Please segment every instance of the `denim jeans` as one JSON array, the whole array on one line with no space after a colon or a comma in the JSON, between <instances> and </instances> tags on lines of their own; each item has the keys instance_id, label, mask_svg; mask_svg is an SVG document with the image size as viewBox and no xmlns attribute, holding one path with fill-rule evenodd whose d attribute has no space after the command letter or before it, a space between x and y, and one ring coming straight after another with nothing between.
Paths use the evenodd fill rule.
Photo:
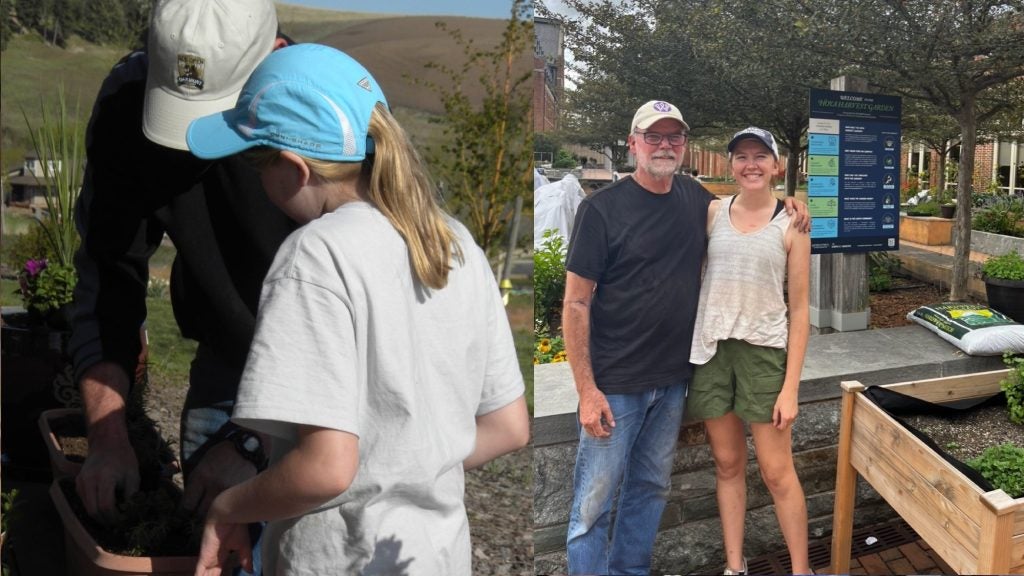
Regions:
<instances>
[{"instance_id":1,"label":"denim jeans","mask_svg":"<svg viewBox=\"0 0 1024 576\"><path fill-rule=\"evenodd\" d=\"M580 427L580 439L574 475L574 496L567 533L568 568L570 574L648 574L656 534L671 485L671 468L684 407L687 382L639 393L606 395L616 424L609 438L595 438ZM619 494L613 527L611 520L617 490Z\"/></svg>"},{"instance_id":2,"label":"denim jeans","mask_svg":"<svg viewBox=\"0 0 1024 576\"><path fill-rule=\"evenodd\" d=\"M221 403L208 407L187 408L183 412L181 418L180 436L181 448L181 458L183 463L226 423L229 421L233 405L229 403ZM258 576L262 573L261 564L260 538L262 530L262 524L249 524L249 534L252 545L254 570L251 574L239 568L234 569L234 576Z\"/></svg>"}]
</instances>

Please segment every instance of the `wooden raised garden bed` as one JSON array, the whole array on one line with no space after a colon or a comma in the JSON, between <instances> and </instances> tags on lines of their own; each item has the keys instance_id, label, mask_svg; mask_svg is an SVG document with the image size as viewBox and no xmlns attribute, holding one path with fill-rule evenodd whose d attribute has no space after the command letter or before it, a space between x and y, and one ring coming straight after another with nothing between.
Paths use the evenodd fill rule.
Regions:
<instances>
[{"instance_id":1,"label":"wooden raised garden bed","mask_svg":"<svg viewBox=\"0 0 1024 576\"><path fill-rule=\"evenodd\" d=\"M832 547L832 574L849 573L854 500L857 474L861 475L942 558L959 574L1024 574L1024 498L1011 499L1002 489L985 492L861 393L866 388L858 382L843 382L843 389ZM992 396L1000 391L999 383L1009 370L997 371L894 384L885 387L932 403Z\"/></svg>"}]
</instances>

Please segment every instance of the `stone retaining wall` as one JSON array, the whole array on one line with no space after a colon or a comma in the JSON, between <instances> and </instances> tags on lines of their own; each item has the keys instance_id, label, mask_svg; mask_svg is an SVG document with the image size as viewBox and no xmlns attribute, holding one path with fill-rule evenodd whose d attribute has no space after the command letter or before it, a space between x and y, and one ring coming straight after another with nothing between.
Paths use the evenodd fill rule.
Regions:
<instances>
[{"instance_id":1,"label":"stone retaining wall","mask_svg":"<svg viewBox=\"0 0 1024 576\"><path fill-rule=\"evenodd\" d=\"M1001 255L1015 250L1024 257L1024 238L1021 238L973 230L971 232L971 250L990 255ZM954 236L954 245L956 240Z\"/></svg>"}]
</instances>

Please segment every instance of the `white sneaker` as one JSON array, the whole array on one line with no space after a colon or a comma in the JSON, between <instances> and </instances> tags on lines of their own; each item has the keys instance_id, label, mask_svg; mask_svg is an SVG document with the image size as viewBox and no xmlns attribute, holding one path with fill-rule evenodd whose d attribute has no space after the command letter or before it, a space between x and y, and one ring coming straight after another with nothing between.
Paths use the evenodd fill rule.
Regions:
<instances>
[{"instance_id":1,"label":"white sneaker","mask_svg":"<svg viewBox=\"0 0 1024 576\"><path fill-rule=\"evenodd\" d=\"M746 559L744 556L743 560L743 564L741 569L737 571L730 569L727 564L725 568L722 576L746 576L748 568Z\"/></svg>"}]
</instances>

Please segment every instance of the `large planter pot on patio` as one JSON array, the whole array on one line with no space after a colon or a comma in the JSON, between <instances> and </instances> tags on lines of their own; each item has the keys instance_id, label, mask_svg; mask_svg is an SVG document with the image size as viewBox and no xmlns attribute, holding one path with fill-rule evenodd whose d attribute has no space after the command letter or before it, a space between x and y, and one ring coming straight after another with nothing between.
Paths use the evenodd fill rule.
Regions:
<instances>
[{"instance_id":1,"label":"large planter pot on patio","mask_svg":"<svg viewBox=\"0 0 1024 576\"><path fill-rule=\"evenodd\" d=\"M1009 280L986 277L985 283L988 306L1001 312L1019 323L1024 323L1024 281L1018 280Z\"/></svg>"},{"instance_id":2,"label":"large planter pot on patio","mask_svg":"<svg viewBox=\"0 0 1024 576\"><path fill-rule=\"evenodd\" d=\"M857 382L842 382L843 388L833 530L831 574L849 573L853 510L858 472L943 559L957 574L1024 574L1024 497L1013 499L1000 489L985 491L866 396L864 386ZM1000 392L1000 380L1007 375L1008 369L889 385L885 388L932 403L942 403L974 398L986 398Z\"/></svg>"}]
</instances>

